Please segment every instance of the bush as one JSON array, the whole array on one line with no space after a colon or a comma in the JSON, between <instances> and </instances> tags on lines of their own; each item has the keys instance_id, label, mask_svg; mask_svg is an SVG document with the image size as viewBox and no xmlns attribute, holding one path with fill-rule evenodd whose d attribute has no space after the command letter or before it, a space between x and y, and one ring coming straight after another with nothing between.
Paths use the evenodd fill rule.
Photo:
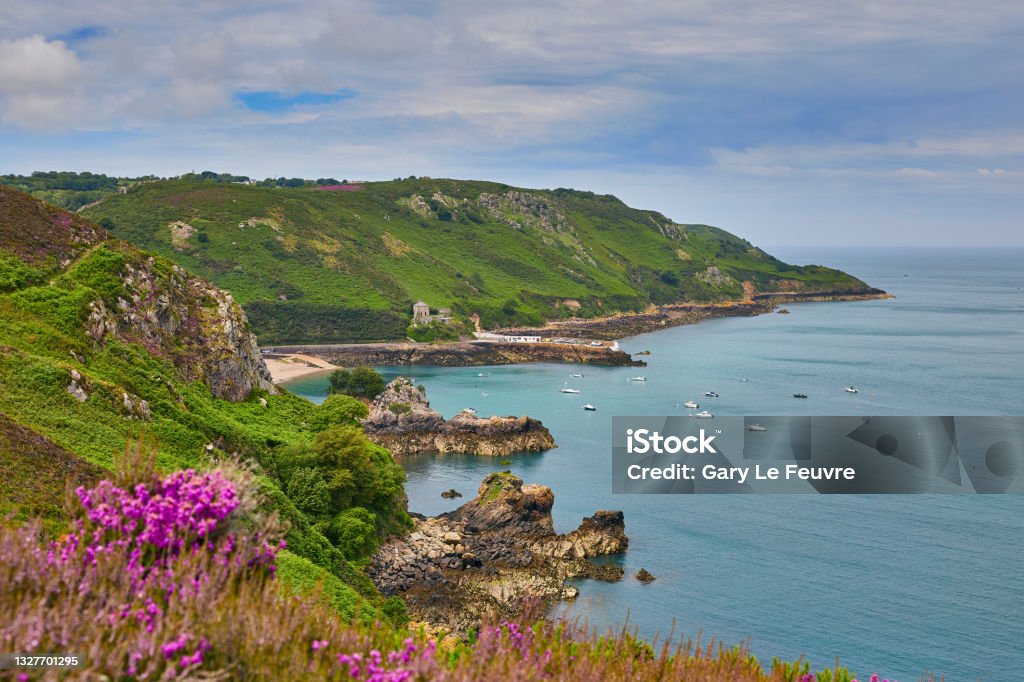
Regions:
<instances>
[{"instance_id":1,"label":"bush","mask_svg":"<svg viewBox=\"0 0 1024 682\"><path fill-rule=\"evenodd\" d=\"M357 367L353 370L339 369L331 373L329 380L331 393L338 393L356 397L360 397L372 400L384 390L386 384L382 376L373 369L366 367Z\"/></svg>"},{"instance_id":2,"label":"bush","mask_svg":"<svg viewBox=\"0 0 1024 682\"><path fill-rule=\"evenodd\" d=\"M333 426L344 425L357 426L368 414L368 409L365 404L347 395L337 393L331 395L321 404L314 409L312 417L307 423L314 432L322 431Z\"/></svg>"},{"instance_id":3,"label":"bush","mask_svg":"<svg viewBox=\"0 0 1024 682\"><path fill-rule=\"evenodd\" d=\"M286 493L298 509L311 518L318 518L328 513L331 501L331 491L321 471L316 467L299 467L292 472L286 488Z\"/></svg>"},{"instance_id":4,"label":"bush","mask_svg":"<svg viewBox=\"0 0 1024 682\"><path fill-rule=\"evenodd\" d=\"M392 595L385 600L381 607L381 613L392 625L400 627L407 625L409 618L405 601L396 595Z\"/></svg>"},{"instance_id":5,"label":"bush","mask_svg":"<svg viewBox=\"0 0 1024 682\"><path fill-rule=\"evenodd\" d=\"M388 409L393 413L397 415L406 414L411 411L411 407L409 403L399 402L395 402L390 404Z\"/></svg>"},{"instance_id":6,"label":"bush","mask_svg":"<svg viewBox=\"0 0 1024 682\"><path fill-rule=\"evenodd\" d=\"M376 521L375 515L361 507L353 507L338 513L328 526L327 535L348 559L354 559L368 555L376 549L378 543Z\"/></svg>"}]
</instances>

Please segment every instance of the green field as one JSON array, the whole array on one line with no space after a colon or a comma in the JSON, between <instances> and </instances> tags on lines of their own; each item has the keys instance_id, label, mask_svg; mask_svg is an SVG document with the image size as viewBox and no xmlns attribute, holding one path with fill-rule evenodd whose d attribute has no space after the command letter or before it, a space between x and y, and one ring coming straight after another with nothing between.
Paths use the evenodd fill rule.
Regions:
<instances>
[{"instance_id":1,"label":"green field","mask_svg":"<svg viewBox=\"0 0 1024 682\"><path fill-rule=\"evenodd\" d=\"M743 298L745 282L757 292L858 290L867 285L845 273L819 266L791 267L729 232L711 226L676 224L657 212L633 209L612 196L572 190L523 190L489 182L413 178L367 183L354 190L320 190L314 186L274 187L195 179L139 182L83 212L117 236L172 260L229 290L243 306L263 343L391 340L405 337L413 301L424 300L433 308L449 307L463 323L476 311L485 327L530 324L571 316L591 317L672 302L710 302Z\"/></svg>"}]
</instances>

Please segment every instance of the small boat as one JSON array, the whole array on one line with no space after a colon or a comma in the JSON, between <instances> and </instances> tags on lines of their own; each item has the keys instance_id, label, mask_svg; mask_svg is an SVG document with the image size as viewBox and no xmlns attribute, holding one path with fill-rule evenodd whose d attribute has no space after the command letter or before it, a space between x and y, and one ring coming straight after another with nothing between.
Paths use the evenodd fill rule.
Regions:
<instances>
[{"instance_id":1,"label":"small boat","mask_svg":"<svg viewBox=\"0 0 1024 682\"><path fill-rule=\"evenodd\" d=\"M747 382L750 380L747 378L739 378L738 380L741 382Z\"/></svg>"},{"instance_id":2,"label":"small boat","mask_svg":"<svg viewBox=\"0 0 1024 682\"><path fill-rule=\"evenodd\" d=\"M478 411L474 408L470 407L463 408L463 412L470 413L468 414L476 415Z\"/></svg>"},{"instance_id":3,"label":"small boat","mask_svg":"<svg viewBox=\"0 0 1024 682\"><path fill-rule=\"evenodd\" d=\"M481 392L481 396L483 397L487 397L489 394L486 392Z\"/></svg>"},{"instance_id":4,"label":"small boat","mask_svg":"<svg viewBox=\"0 0 1024 682\"><path fill-rule=\"evenodd\" d=\"M636 377L632 377L628 380L631 381L643 382L647 380L645 376L637 376Z\"/></svg>"},{"instance_id":5,"label":"small boat","mask_svg":"<svg viewBox=\"0 0 1024 682\"><path fill-rule=\"evenodd\" d=\"M569 375L574 378L583 378L584 376L583 374L579 373L576 373Z\"/></svg>"},{"instance_id":6,"label":"small boat","mask_svg":"<svg viewBox=\"0 0 1024 682\"><path fill-rule=\"evenodd\" d=\"M596 411L597 408L591 404L583 404L582 409L588 411Z\"/></svg>"},{"instance_id":7,"label":"small boat","mask_svg":"<svg viewBox=\"0 0 1024 682\"><path fill-rule=\"evenodd\" d=\"M580 394L581 392L580 390L572 388L563 388L559 390L561 393L574 394Z\"/></svg>"},{"instance_id":8,"label":"small boat","mask_svg":"<svg viewBox=\"0 0 1024 682\"><path fill-rule=\"evenodd\" d=\"M794 393L793 392L792 397L806 399L808 396L806 394L800 393Z\"/></svg>"},{"instance_id":9,"label":"small boat","mask_svg":"<svg viewBox=\"0 0 1024 682\"><path fill-rule=\"evenodd\" d=\"M703 394L704 397L713 397L715 398L720 397L718 393L713 391L708 391Z\"/></svg>"},{"instance_id":10,"label":"small boat","mask_svg":"<svg viewBox=\"0 0 1024 682\"><path fill-rule=\"evenodd\" d=\"M858 389L851 385L852 386L845 387L843 390L848 393L854 394L859 393Z\"/></svg>"},{"instance_id":11,"label":"small boat","mask_svg":"<svg viewBox=\"0 0 1024 682\"><path fill-rule=\"evenodd\" d=\"M690 416L693 416L699 418L714 418L713 414L706 410L702 411Z\"/></svg>"},{"instance_id":12,"label":"small boat","mask_svg":"<svg viewBox=\"0 0 1024 682\"><path fill-rule=\"evenodd\" d=\"M688 401L684 402L684 407L688 409L697 409L700 407L698 403L694 401Z\"/></svg>"},{"instance_id":13,"label":"small boat","mask_svg":"<svg viewBox=\"0 0 1024 682\"><path fill-rule=\"evenodd\" d=\"M480 377L486 377L490 375L486 373L485 373L479 373L475 376Z\"/></svg>"},{"instance_id":14,"label":"small boat","mask_svg":"<svg viewBox=\"0 0 1024 682\"><path fill-rule=\"evenodd\" d=\"M746 431L759 432L763 432L768 430L765 426L756 423L746 426L745 429Z\"/></svg>"}]
</instances>

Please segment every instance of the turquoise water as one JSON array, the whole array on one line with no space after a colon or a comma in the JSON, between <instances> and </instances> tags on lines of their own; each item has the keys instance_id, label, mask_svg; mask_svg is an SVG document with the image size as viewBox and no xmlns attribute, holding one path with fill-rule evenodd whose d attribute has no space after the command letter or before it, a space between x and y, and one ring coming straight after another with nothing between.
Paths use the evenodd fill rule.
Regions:
<instances>
[{"instance_id":1,"label":"turquoise water","mask_svg":"<svg viewBox=\"0 0 1024 682\"><path fill-rule=\"evenodd\" d=\"M406 372L425 385L433 405L448 415L470 405L483 414L530 414L548 425L560 447L547 453L514 455L510 469L525 480L552 486L556 497L554 513L557 529L566 533L597 508L624 509L631 549L620 560L628 575L620 583L581 582L581 596L564 611L603 628L629 620L644 636L705 633L731 644L747 641L758 656L808 657L814 666L830 666L837 656L863 677L875 671L907 682L927 670L944 673L947 680L1018 680L1024 678L1024 593L1019 572L1024 562L1024 496L655 496L611 494L610 437L612 415L680 414L682 401L694 398L720 415L784 414L1018 415L1024 413L1024 250L902 250L773 249L784 260L837 266L897 295L895 300L791 305L792 314L717 320L630 338L621 343L629 351L651 350L646 369L543 365L479 368L411 368ZM452 486L470 498L486 473L502 467L495 459L470 456L421 456L406 460L410 509L432 515L459 504L439 497ZM294 383L291 389L319 401L327 390L325 377ZM644 566L659 579L648 586L627 577ZM582 391L579 396L557 392L566 382ZM722 396L708 401L699 396L712 388ZM840 391L851 383L861 388L856 396ZM579 409L585 401L598 406L597 413ZM793 391L809 394L808 400L792 400ZM643 373L647 382L627 381Z\"/></svg>"}]
</instances>

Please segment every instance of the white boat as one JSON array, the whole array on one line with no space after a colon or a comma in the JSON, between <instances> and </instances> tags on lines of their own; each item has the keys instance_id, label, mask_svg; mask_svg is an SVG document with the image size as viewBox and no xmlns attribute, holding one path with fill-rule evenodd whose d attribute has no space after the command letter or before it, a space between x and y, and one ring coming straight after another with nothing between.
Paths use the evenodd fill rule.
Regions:
<instances>
[{"instance_id":1,"label":"white boat","mask_svg":"<svg viewBox=\"0 0 1024 682\"><path fill-rule=\"evenodd\" d=\"M698 403L694 401L688 401L684 402L684 407L690 409L697 409L700 407Z\"/></svg>"},{"instance_id":2,"label":"white boat","mask_svg":"<svg viewBox=\"0 0 1024 682\"><path fill-rule=\"evenodd\" d=\"M745 429L746 431L759 432L763 432L768 430L765 426L756 423L746 426Z\"/></svg>"},{"instance_id":3,"label":"white boat","mask_svg":"<svg viewBox=\"0 0 1024 682\"><path fill-rule=\"evenodd\" d=\"M703 394L704 397L713 397L715 398L720 397L718 393L713 391L708 391Z\"/></svg>"},{"instance_id":4,"label":"white boat","mask_svg":"<svg viewBox=\"0 0 1024 682\"><path fill-rule=\"evenodd\" d=\"M843 389L845 392L854 394L859 393L858 388L857 390L853 385L846 387Z\"/></svg>"},{"instance_id":5,"label":"white boat","mask_svg":"<svg viewBox=\"0 0 1024 682\"><path fill-rule=\"evenodd\" d=\"M713 414L706 410L697 413L691 416L699 418L714 418Z\"/></svg>"},{"instance_id":6,"label":"white boat","mask_svg":"<svg viewBox=\"0 0 1024 682\"><path fill-rule=\"evenodd\" d=\"M584 375L579 373L576 373L569 375L574 378L582 378L585 376Z\"/></svg>"},{"instance_id":7,"label":"white boat","mask_svg":"<svg viewBox=\"0 0 1024 682\"><path fill-rule=\"evenodd\" d=\"M647 380L645 376L635 376L637 377L632 377L628 380L631 381L635 381L642 382Z\"/></svg>"},{"instance_id":8,"label":"white boat","mask_svg":"<svg viewBox=\"0 0 1024 682\"><path fill-rule=\"evenodd\" d=\"M561 393L574 394L580 394L581 392L580 390L572 388L563 388L559 390Z\"/></svg>"},{"instance_id":9,"label":"white boat","mask_svg":"<svg viewBox=\"0 0 1024 682\"><path fill-rule=\"evenodd\" d=\"M588 411L596 411L597 408L591 404L583 404L582 409Z\"/></svg>"},{"instance_id":10,"label":"white boat","mask_svg":"<svg viewBox=\"0 0 1024 682\"><path fill-rule=\"evenodd\" d=\"M481 396L483 397L487 397L489 394L486 392L481 392Z\"/></svg>"},{"instance_id":11,"label":"white boat","mask_svg":"<svg viewBox=\"0 0 1024 682\"><path fill-rule=\"evenodd\" d=\"M741 382L747 382L750 380L747 378L739 378L738 380Z\"/></svg>"},{"instance_id":12,"label":"white boat","mask_svg":"<svg viewBox=\"0 0 1024 682\"><path fill-rule=\"evenodd\" d=\"M490 375L486 373L485 373L479 373L475 376L480 377L486 377Z\"/></svg>"}]
</instances>

